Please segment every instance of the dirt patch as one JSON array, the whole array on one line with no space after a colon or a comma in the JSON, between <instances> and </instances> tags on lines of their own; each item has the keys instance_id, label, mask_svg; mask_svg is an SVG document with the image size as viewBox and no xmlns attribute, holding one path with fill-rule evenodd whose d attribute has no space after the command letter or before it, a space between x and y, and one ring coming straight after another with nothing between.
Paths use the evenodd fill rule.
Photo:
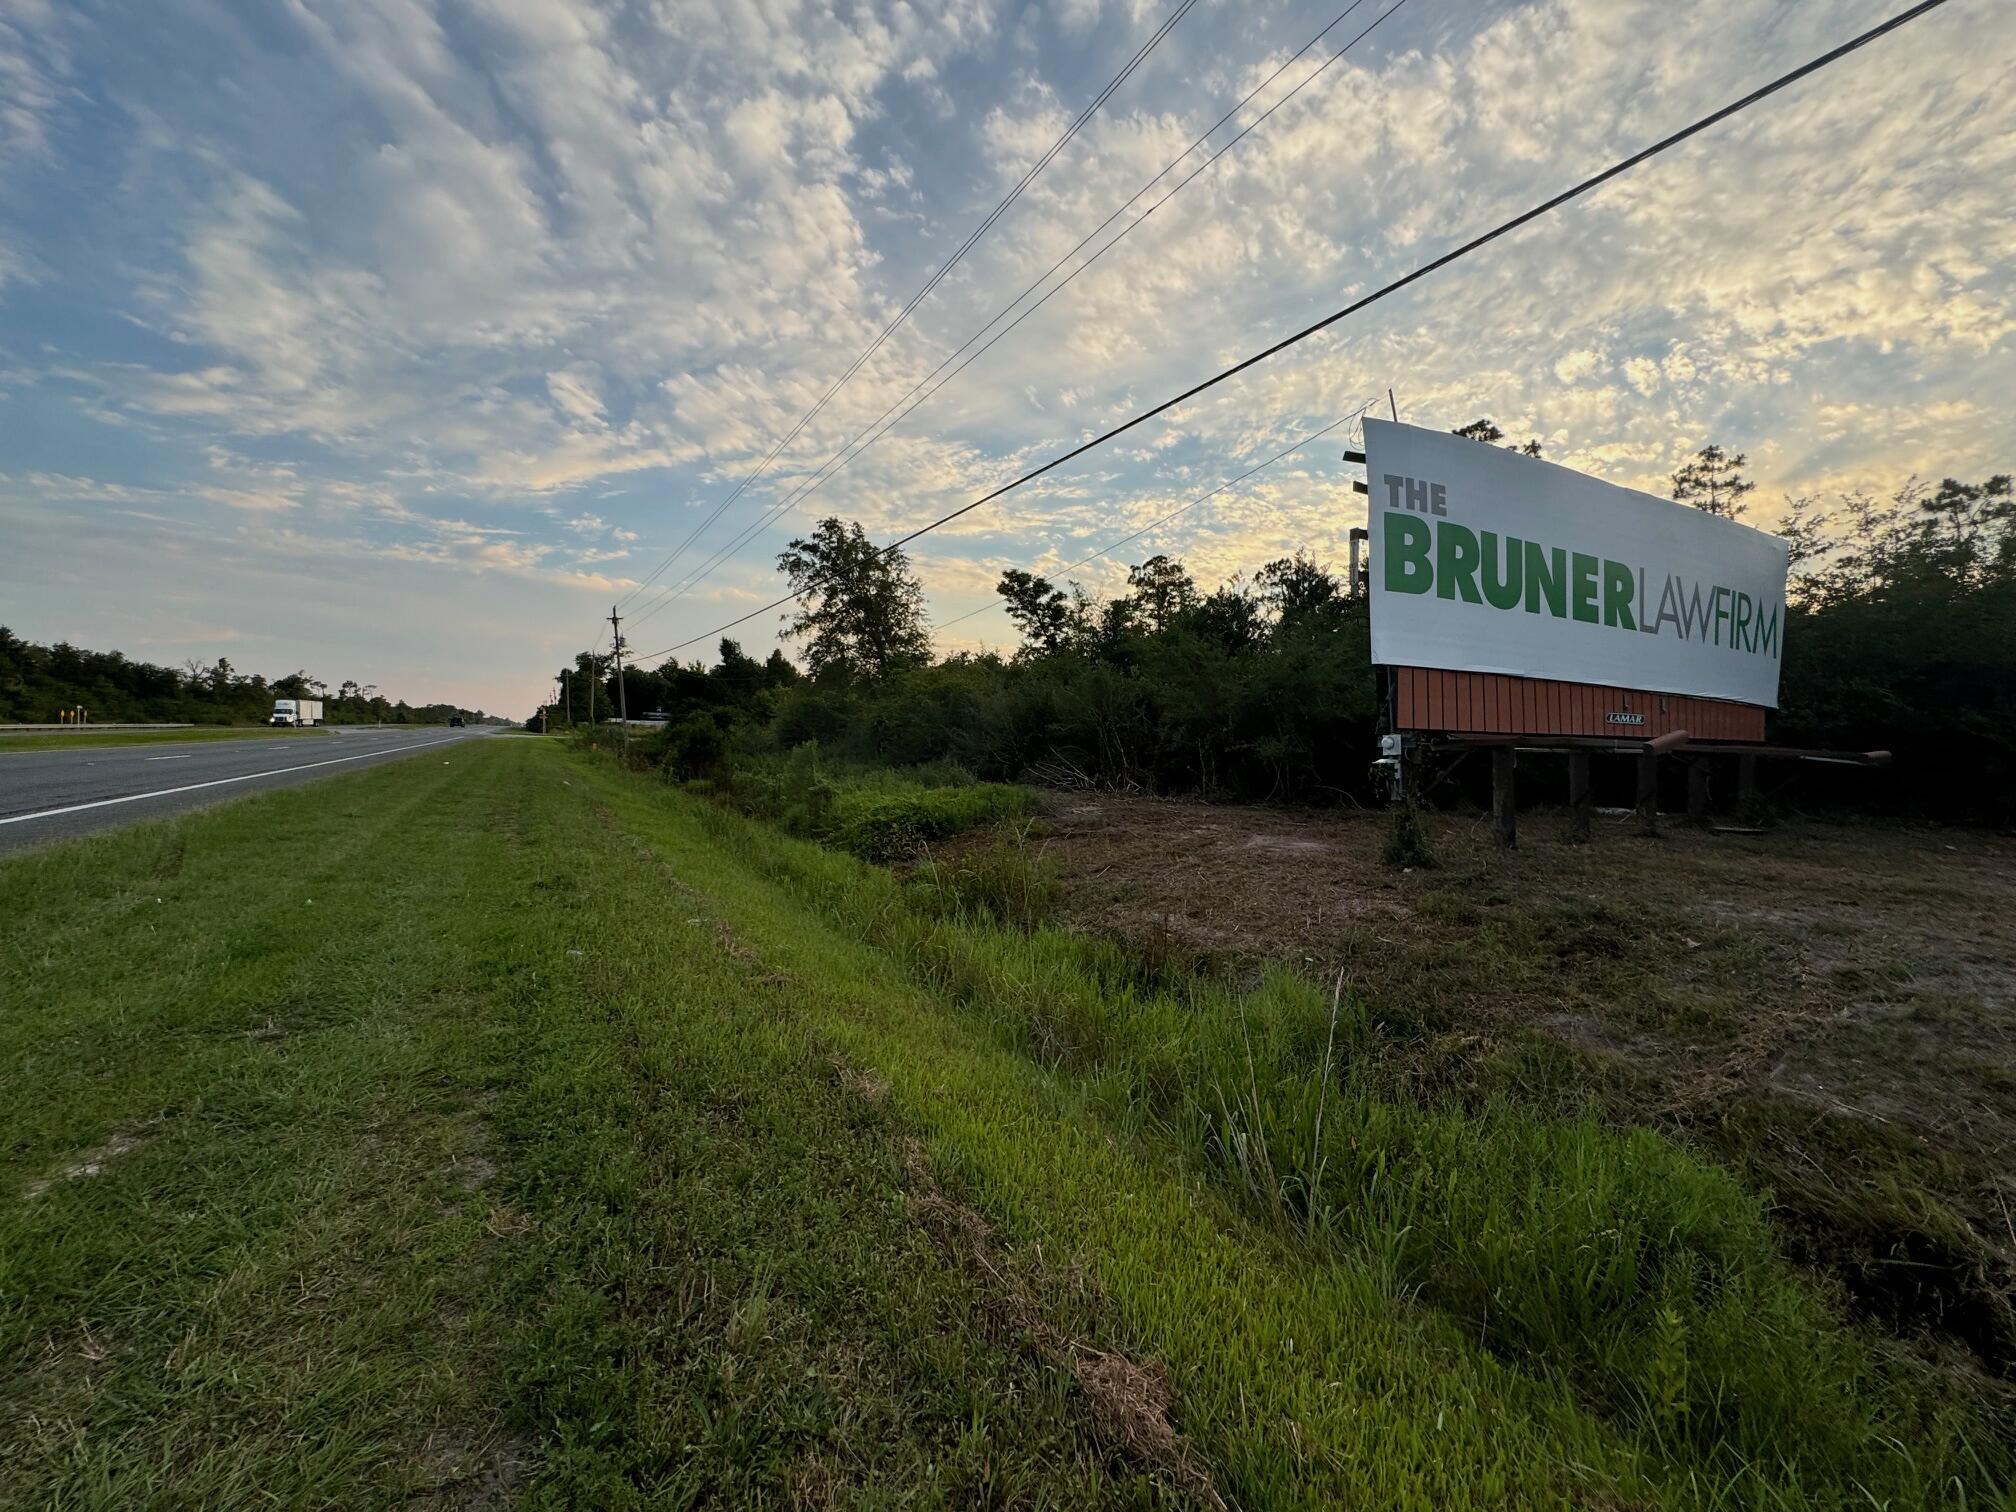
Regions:
<instances>
[{"instance_id":1,"label":"dirt patch","mask_svg":"<svg viewBox=\"0 0 2016 1512\"><path fill-rule=\"evenodd\" d=\"M449 1429L435 1433L419 1453L419 1469L425 1485L411 1496L410 1503L437 1512L484 1512L513 1505L537 1458L529 1443L494 1433L478 1433Z\"/></svg>"},{"instance_id":2,"label":"dirt patch","mask_svg":"<svg viewBox=\"0 0 2016 1512\"><path fill-rule=\"evenodd\" d=\"M1227 807L1126 795L1053 796L1041 821L1045 860L1058 876L1066 924L1127 943L1150 966L1252 973L1275 962L1322 982L1347 967L1423 1095L1527 1095L1569 1111L1597 1098L1610 1118L1655 1125L1703 1146L1768 1190L1815 1260L1858 1286L1889 1287L1872 1305L1901 1328L1958 1334L1997 1371L2016 1373L2016 1223L2004 1215L2016 1192L2016 841L1976 832L1877 824L1790 823L1760 835L1714 835L1671 825L1656 839L1635 834L1631 815L1599 822L1592 844L1566 844L1556 815L1523 814L1519 847L1496 849L1485 816L1439 812L1427 820L1435 867L1399 873L1382 862L1387 815ZM1897 1302L1891 1276L1913 1287Z\"/></svg>"},{"instance_id":3,"label":"dirt patch","mask_svg":"<svg viewBox=\"0 0 2016 1512\"><path fill-rule=\"evenodd\" d=\"M1050 1323L1035 1294L1042 1277L1031 1275L1029 1263L1009 1254L980 1213L947 1197L939 1188L927 1157L916 1141L904 1141L900 1159L911 1186L910 1209L917 1221L961 1264L981 1278L991 1311L1005 1330L1047 1364L1069 1370L1087 1402L1097 1435L1115 1451L1167 1479L1198 1503L1225 1512L1227 1504L1191 1444L1173 1425L1175 1394L1166 1367L1156 1360L1144 1364L1096 1347Z\"/></svg>"},{"instance_id":4,"label":"dirt patch","mask_svg":"<svg viewBox=\"0 0 2016 1512\"><path fill-rule=\"evenodd\" d=\"M887 1098L891 1089L887 1080L872 1069L856 1068L837 1053L828 1058L843 1087L867 1103L878 1105Z\"/></svg>"},{"instance_id":5,"label":"dirt patch","mask_svg":"<svg viewBox=\"0 0 2016 1512\"><path fill-rule=\"evenodd\" d=\"M486 1220L485 1228L494 1238L506 1239L534 1231L537 1227L537 1220L506 1203L492 1206Z\"/></svg>"},{"instance_id":6,"label":"dirt patch","mask_svg":"<svg viewBox=\"0 0 2016 1512\"><path fill-rule=\"evenodd\" d=\"M72 1157L48 1176L25 1184L24 1195L30 1199L38 1198L57 1184L98 1177L116 1161L142 1147L144 1140L137 1131L116 1131L101 1143Z\"/></svg>"},{"instance_id":7,"label":"dirt patch","mask_svg":"<svg viewBox=\"0 0 2016 1512\"><path fill-rule=\"evenodd\" d=\"M790 973L770 968L760 954L741 940L727 921L719 918L693 917L686 921L690 926L707 928L721 952L756 973L758 985L769 987L790 985L794 980Z\"/></svg>"}]
</instances>

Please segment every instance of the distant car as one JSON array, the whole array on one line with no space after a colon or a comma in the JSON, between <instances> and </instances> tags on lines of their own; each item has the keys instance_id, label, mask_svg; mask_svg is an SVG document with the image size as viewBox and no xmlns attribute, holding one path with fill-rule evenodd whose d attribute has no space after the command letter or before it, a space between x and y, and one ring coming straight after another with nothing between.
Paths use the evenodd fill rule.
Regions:
<instances>
[{"instance_id":1,"label":"distant car","mask_svg":"<svg viewBox=\"0 0 2016 1512\"><path fill-rule=\"evenodd\" d=\"M448 723L450 728L461 728L465 727L465 722L462 716L457 715L451 717Z\"/></svg>"}]
</instances>

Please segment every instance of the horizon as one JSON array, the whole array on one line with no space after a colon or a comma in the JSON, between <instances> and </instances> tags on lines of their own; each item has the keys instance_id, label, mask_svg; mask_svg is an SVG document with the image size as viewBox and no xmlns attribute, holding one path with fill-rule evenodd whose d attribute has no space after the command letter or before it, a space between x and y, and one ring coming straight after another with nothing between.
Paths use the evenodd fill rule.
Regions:
<instances>
[{"instance_id":1,"label":"horizon","mask_svg":"<svg viewBox=\"0 0 2016 1512\"><path fill-rule=\"evenodd\" d=\"M191 1L88 12L9 0L0 20L0 490L2 616L17 634L172 665L221 657L272 678L300 669L517 717L623 597L707 518L1175 9L1068 0L1036 8L865 6L851 16L445 0L228 18ZM987 606L1003 567L1048 572L1144 525L1391 386L1407 421L1446 430L1484 414L1555 461L1651 493L1703 443L1749 454L1754 524L1773 525L1787 497L2007 470L1988 395L2016 379L2013 40L1985 5L1953 4L1506 241L913 548L935 621ZM644 649L707 630L781 593L776 551L828 513L887 541L1889 15L1891 6L1493 4L1465 12L1411 0L872 450L667 609L651 588L624 615ZM904 326L663 581L678 581L890 405L1337 14L1329 2L1188 12ZM1140 541L1214 581L1299 549L1334 564L1364 512L1338 433ZM939 654L1011 643L1008 625L979 618L939 639ZM1287 69L1246 118L1303 80L1330 46ZM729 632L759 658L780 642L761 620ZM1099 593L1125 572L1118 555L1076 576ZM1374 5L1329 34L1331 47L1386 10Z\"/></svg>"}]
</instances>

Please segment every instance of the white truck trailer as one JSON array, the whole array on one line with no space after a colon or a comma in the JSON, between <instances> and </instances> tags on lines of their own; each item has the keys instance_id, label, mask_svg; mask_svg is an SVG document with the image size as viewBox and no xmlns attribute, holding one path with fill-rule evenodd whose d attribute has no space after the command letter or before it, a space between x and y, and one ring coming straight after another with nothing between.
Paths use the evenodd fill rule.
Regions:
<instances>
[{"instance_id":1,"label":"white truck trailer","mask_svg":"<svg viewBox=\"0 0 2016 1512\"><path fill-rule=\"evenodd\" d=\"M303 727L320 725L323 721L323 704L321 700L280 698L276 700L269 723L274 726L291 727Z\"/></svg>"}]
</instances>

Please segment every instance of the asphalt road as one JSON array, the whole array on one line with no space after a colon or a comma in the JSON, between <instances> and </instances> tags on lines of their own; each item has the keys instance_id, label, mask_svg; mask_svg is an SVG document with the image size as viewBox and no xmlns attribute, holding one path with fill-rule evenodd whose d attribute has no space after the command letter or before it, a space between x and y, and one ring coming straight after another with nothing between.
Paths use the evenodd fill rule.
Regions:
<instances>
[{"instance_id":1,"label":"asphalt road","mask_svg":"<svg viewBox=\"0 0 2016 1512\"><path fill-rule=\"evenodd\" d=\"M490 729L404 729L372 726L241 741L175 742L130 746L10 753L0 743L0 853L135 822L179 813L263 791L300 785L486 736Z\"/></svg>"}]
</instances>

